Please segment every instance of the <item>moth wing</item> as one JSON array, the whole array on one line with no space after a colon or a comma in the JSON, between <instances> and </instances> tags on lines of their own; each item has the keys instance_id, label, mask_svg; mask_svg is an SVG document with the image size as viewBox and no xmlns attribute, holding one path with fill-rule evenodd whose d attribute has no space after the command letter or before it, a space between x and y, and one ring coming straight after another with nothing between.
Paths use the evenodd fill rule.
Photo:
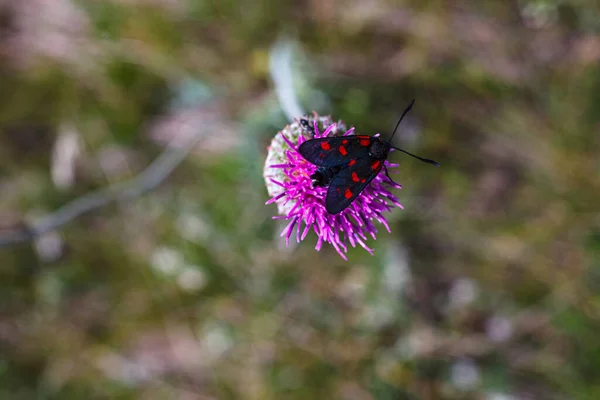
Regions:
<instances>
[{"instance_id":1,"label":"moth wing","mask_svg":"<svg viewBox=\"0 0 600 400\"><path fill-rule=\"evenodd\" d=\"M357 160L368 155L371 142L371 136L360 136L348 135L350 136L330 137L311 139L301 144L298 150L305 159L318 166L323 167L331 167L346 164L353 160Z\"/></svg>"},{"instance_id":2,"label":"moth wing","mask_svg":"<svg viewBox=\"0 0 600 400\"><path fill-rule=\"evenodd\" d=\"M358 160L353 165L349 165L338 172L332 179L327 192L325 204L327 212L331 214L336 214L347 208L374 178L379 174L384 164L384 160L379 160L369 155Z\"/></svg>"}]
</instances>

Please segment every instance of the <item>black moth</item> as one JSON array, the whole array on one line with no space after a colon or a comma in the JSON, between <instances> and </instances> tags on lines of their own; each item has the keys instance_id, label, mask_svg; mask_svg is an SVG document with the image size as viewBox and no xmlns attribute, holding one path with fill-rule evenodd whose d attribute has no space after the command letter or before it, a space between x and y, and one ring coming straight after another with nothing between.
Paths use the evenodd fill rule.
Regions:
<instances>
[{"instance_id":1,"label":"black moth","mask_svg":"<svg viewBox=\"0 0 600 400\"><path fill-rule=\"evenodd\" d=\"M328 186L325 204L326 209L329 214L337 214L347 208L356 198L383 169L392 183L384 163L388 156L391 148L401 151L422 161L439 166L438 162L417 156L402 149L391 146L391 141L401 121L412 107L415 100L413 100L403 113L397 124L389 142L378 137L363 135L353 135L312 139L300 144L299 153L307 160L319 167L315 173L311 175L313 186ZM306 119L301 119L300 123L303 129L315 132Z\"/></svg>"}]
</instances>

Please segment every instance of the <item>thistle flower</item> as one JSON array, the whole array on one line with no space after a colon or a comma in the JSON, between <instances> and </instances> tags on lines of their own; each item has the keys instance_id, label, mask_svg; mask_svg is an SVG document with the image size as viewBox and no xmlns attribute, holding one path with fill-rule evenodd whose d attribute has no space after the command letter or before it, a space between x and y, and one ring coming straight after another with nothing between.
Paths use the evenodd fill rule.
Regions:
<instances>
[{"instance_id":1,"label":"thistle flower","mask_svg":"<svg viewBox=\"0 0 600 400\"><path fill-rule=\"evenodd\" d=\"M295 230L297 243L305 239L312 229L317 235L316 251L320 251L324 242L331 244L342 258L347 260L348 244L355 248L357 244L373 255L373 250L367 246L366 242L369 236L376 240L377 229L373 223L378 222L390 232L389 226L383 214L392 210L395 206L403 208L398 199L389 191L389 187L402 188L381 173L369 184L348 208L335 215L329 214L325 208L326 187L314 187L310 176L317 170L316 166L303 158L298 151L298 147L305 141L314 138L333 136L349 135L354 132L354 128L347 129L343 122L333 123L331 117L313 113L313 117L305 117L309 124L303 126L298 119L287 126L275 136L269 147L264 169L264 176L268 192L271 198L266 204L276 203L279 215L272 218L290 220L281 235L286 237L286 246ZM385 166L390 170L398 166L385 160Z\"/></svg>"}]
</instances>

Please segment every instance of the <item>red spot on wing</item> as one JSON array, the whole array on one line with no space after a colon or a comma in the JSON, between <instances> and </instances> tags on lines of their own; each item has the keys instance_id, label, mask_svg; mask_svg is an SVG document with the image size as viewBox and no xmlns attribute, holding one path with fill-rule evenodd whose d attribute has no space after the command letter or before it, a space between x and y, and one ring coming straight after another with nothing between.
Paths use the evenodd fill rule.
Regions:
<instances>
[{"instance_id":1,"label":"red spot on wing","mask_svg":"<svg viewBox=\"0 0 600 400\"><path fill-rule=\"evenodd\" d=\"M357 162L355 161L357 160L353 159L349 161L348 166L351 166L355 164Z\"/></svg>"},{"instance_id":2,"label":"red spot on wing","mask_svg":"<svg viewBox=\"0 0 600 400\"><path fill-rule=\"evenodd\" d=\"M345 198L350 199L353 195L350 189L346 189L344 193Z\"/></svg>"},{"instance_id":3,"label":"red spot on wing","mask_svg":"<svg viewBox=\"0 0 600 400\"><path fill-rule=\"evenodd\" d=\"M344 146L340 146L339 148L339 152L343 155L345 155L343 156L347 155L347 151L345 147Z\"/></svg>"},{"instance_id":4,"label":"red spot on wing","mask_svg":"<svg viewBox=\"0 0 600 400\"><path fill-rule=\"evenodd\" d=\"M342 142L343 145L344 143L344 145L348 143L348 140L344 139Z\"/></svg>"},{"instance_id":5,"label":"red spot on wing","mask_svg":"<svg viewBox=\"0 0 600 400\"><path fill-rule=\"evenodd\" d=\"M366 181L366 179L361 179L361 183L365 183Z\"/></svg>"},{"instance_id":6,"label":"red spot on wing","mask_svg":"<svg viewBox=\"0 0 600 400\"><path fill-rule=\"evenodd\" d=\"M355 182L359 182L360 178L358 176L356 172L352 172L352 180Z\"/></svg>"},{"instance_id":7,"label":"red spot on wing","mask_svg":"<svg viewBox=\"0 0 600 400\"><path fill-rule=\"evenodd\" d=\"M326 151L330 150L330 146L329 143L325 142L321 142L321 148Z\"/></svg>"},{"instance_id":8,"label":"red spot on wing","mask_svg":"<svg viewBox=\"0 0 600 400\"><path fill-rule=\"evenodd\" d=\"M371 165L371 169L374 170L378 169L381 163L381 161L379 160L375 160Z\"/></svg>"},{"instance_id":9,"label":"red spot on wing","mask_svg":"<svg viewBox=\"0 0 600 400\"><path fill-rule=\"evenodd\" d=\"M357 139L358 137L360 140L360 145L364 147L365 147L369 146L371 141L371 137L366 135L357 135Z\"/></svg>"}]
</instances>

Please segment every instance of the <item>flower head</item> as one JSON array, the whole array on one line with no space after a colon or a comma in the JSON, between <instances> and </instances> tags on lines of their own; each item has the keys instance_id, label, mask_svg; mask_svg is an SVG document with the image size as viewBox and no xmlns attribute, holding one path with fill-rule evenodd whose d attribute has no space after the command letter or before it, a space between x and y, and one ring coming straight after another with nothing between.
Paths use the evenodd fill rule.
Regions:
<instances>
[{"instance_id":1,"label":"flower head","mask_svg":"<svg viewBox=\"0 0 600 400\"><path fill-rule=\"evenodd\" d=\"M271 142L264 168L264 176L268 192L271 197L267 204L276 203L280 215L272 218L290 220L280 236L286 236L286 245L295 230L297 242L305 239L311 230L317 234L316 250L320 250L324 242L331 244L343 259L347 260L348 244L355 248L357 244L373 255L373 250L366 245L367 235L375 239L377 230L373 222L379 222L390 232L389 227L383 213L391 211L395 206L403 208L398 199L389 191L389 187L402 188L392 182L382 173L375 177L371 182L347 208L338 214L332 215L325 210L325 199L328 187L313 186L311 175L319 168L303 158L297 148L306 140L331 136L351 135L355 128L347 129L343 122L333 123L331 117L314 114L305 118L309 124L297 120L280 131ZM385 161L385 166L389 169L399 166Z\"/></svg>"}]
</instances>

